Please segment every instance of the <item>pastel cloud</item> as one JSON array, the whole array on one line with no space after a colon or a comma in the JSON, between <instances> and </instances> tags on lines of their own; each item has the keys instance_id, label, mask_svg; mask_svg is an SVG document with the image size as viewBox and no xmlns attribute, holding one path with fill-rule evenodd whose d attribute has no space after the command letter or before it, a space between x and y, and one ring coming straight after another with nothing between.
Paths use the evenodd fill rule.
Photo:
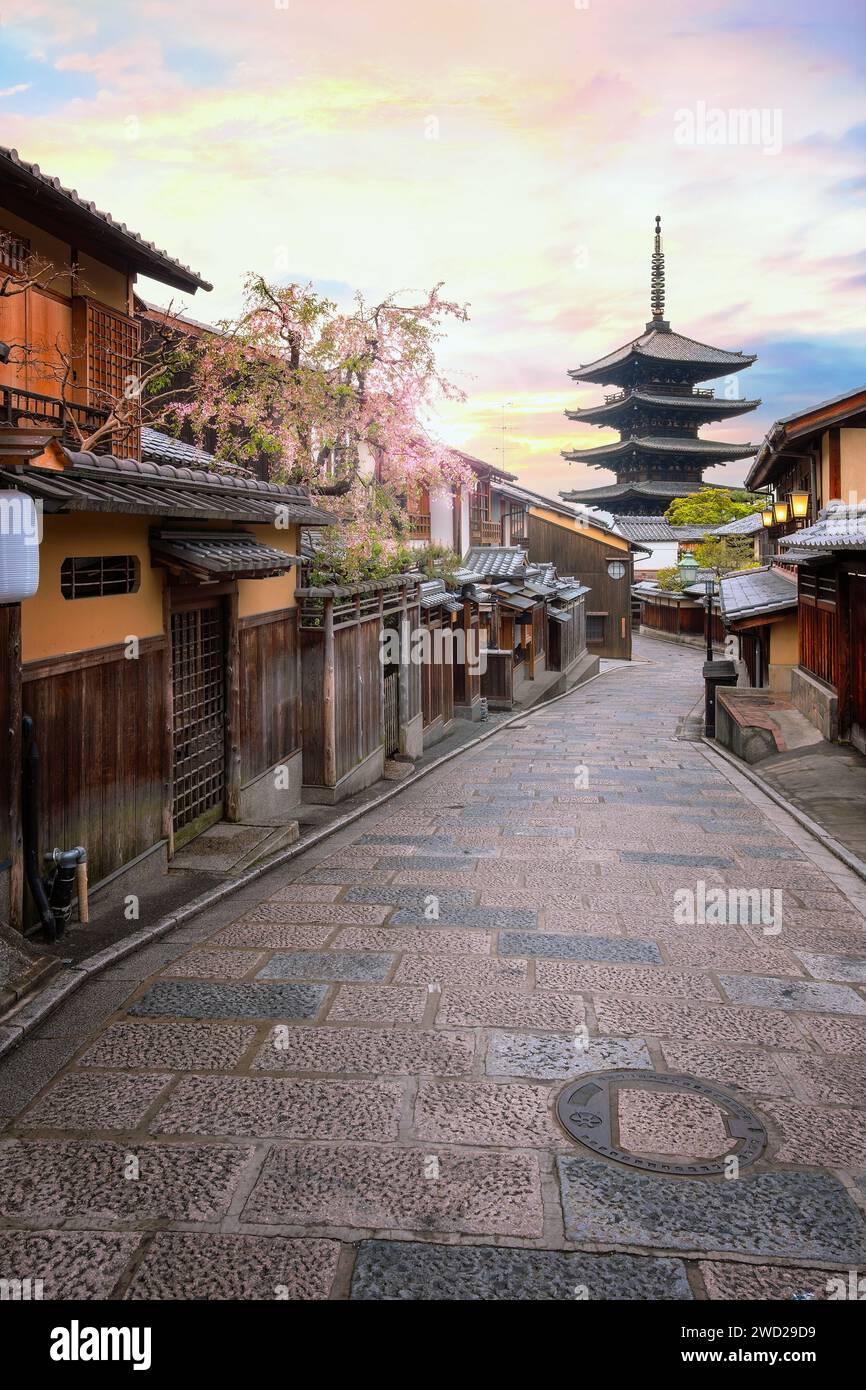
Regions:
<instances>
[{"instance_id":1,"label":"pastel cloud","mask_svg":"<svg viewBox=\"0 0 866 1390\"><path fill-rule=\"evenodd\" d=\"M191 308L198 318L230 313L246 269L360 286L371 293L444 281L450 296L471 302L472 320L454 331L444 354L469 399L443 412L442 429L455 443L492 459L502 458L502 405L507 402L506 461L548 488L602 481L604 474L563 463L558 450L594 435L563 420L564 407L597 393L574 391L564 372L634 336L647 317L651 217L663 213L668 255L668 306L675 328L762 357L748 375L748 393L766 398L760 413L732 424L726 437L752 440L791 403L854 384L850 343L863 321L864 243L862 71L863 21L854 7L828 0L817 14L811 0L758 0L708 9L683 0L591 2L585 10L560 0L511 7L498 0L445 0L433 7L406 6L401 0L290 0L285 10L267 0L240 9L228 0L185 0L182 26L171 0L144 0L119 15L116 3L90 0L83 23L71 1L5 0L4 29L29 57L26 87L4 102L4 140L191 264L199 265L218 288ZM677 113L755 108L781 112L782 148L677 143ZM58 77L77 82L70 96Z\"/></svg>"}]
</instances>

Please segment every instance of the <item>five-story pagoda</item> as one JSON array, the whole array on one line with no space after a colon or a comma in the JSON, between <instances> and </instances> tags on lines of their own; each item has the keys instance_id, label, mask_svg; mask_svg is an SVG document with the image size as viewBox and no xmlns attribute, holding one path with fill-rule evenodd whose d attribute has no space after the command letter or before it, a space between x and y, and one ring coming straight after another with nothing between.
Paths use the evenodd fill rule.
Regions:
<instances>
[{"instance_id":1,"label":"five-story pagoda","mask_svg":"<svg viewBox=\"0 0 866 1390\"><path fill-rule=\"evenodd\" d=\"M614 514L660 515L674 499L701 487L703 469L756 453L757 446L699 438L698 429L707 422L727 420L755 409L761 401L741 399L729 391L732 381L721 396L697 384L738 372L754 363L756 356L715 348L673 332L664 316L664 264L660 220L657 215L651 275L651 319L641 335L603 358L568 372L573 381L610 384L620 388L597 406L566 412L568 419L616 429L620 434L619 442L563 452L564 459L614 471L617 481L606 486L560 493L564 500L594 506Z\"/></svg>"}]
</instances>

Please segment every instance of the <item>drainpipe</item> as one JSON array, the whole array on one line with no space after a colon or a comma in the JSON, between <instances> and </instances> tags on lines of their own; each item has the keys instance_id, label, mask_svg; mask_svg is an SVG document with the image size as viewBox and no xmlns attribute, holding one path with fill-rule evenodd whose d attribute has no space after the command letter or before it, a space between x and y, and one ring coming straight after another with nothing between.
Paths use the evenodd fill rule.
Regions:
<instances>
[{"instance_id":1,"label":"drainpipe","mask_svg":"<svg viewBox=\"0 0 866 1390\"><path fill-rule=\"evenodd\" d=\"M66 851L56 848L45 856L46 863L53 866L53 873L51 877L50 906L57 933L62 935L71 918L73 885L79 881L79 903L82 910L82 920L87 920L86 850L82 845Z\"/></svg>"},{"instance_id":2,"label":"drainpipe","mask_svg":"<svg viewBox=\"0 0 866 1390\"><path fill-rule=\"evenodd\" d=\"M22 822L25 876L39 915L40 923L49 940L53 941L57 933L55 920L39 870L38 845L39 830L38 817L38 790L39 758L38 749L33 736L33 722L31 717L25 715L22 722L24 744L22 790Z\"/></svg>"}]
</instances>

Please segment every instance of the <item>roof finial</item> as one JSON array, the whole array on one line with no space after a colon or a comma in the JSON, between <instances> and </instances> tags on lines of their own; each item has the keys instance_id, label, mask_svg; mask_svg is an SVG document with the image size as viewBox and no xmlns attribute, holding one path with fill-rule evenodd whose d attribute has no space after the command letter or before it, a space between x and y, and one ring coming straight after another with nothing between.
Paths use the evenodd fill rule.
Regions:
<instances>
[{"instance_id":1,"label":"roof finial","mask_svg":"<svg viewBox=\"0 0 866 1390\"><path fill-rule=\"evenodd\" d=\"M651 303L652 317L654 321L664 322L665 292L664 256L661 232L661 220L660 215L656 215L655 224L654 247L651 264Z\"/></svg>"}]
</instances>

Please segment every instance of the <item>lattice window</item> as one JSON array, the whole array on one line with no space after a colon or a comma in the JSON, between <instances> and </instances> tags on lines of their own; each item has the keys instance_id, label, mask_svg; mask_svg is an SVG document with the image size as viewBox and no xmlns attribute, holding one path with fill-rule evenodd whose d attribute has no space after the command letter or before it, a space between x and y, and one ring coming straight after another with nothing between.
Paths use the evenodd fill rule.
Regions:
<instances>
[{"instance_id":1,"label":"lattice window","mask_svg":"<svg viewBox=\"0 0 866 1390\"><path fill-rule=\"evenodd\" d=\"M173 721L173 823L176 832L222 804L225 792L225 645L222 612L218 606L178 611L171 616Z\"/></svg>"},{"instance_id":2,"label":"lattice window","mask_svg":"<svg viewBox=\"0 0 866 1390\"><path fill-rule=\"evenodd\" d=\"M0 262L14 272L23 273L30 255L30 243L29 239L15 232L4 228L0 228Z\"/></svg>"},{"instance_id":3,"label":"lattice window","mask_svg":"<svg viewBox=\"0 0 866 1390\"><path fill-rule=\"evenodd\" d=\"M139 563L137 557L130 555L112 555L89 557L67 557L61 564L61 592L63 597L69 600L136 593L139 586Z\"/></svg>"},{"instance_id":4,"label":"lattice window","mask_svg":"<svg viewBox=\"0 0 866 1390\"><path fill-rule=\"evenodd\" d=\"M129 395L131 381L135 377L139 364L139 326L135 321L113 312L101 304L87 302L87 381L90 404L98 408L108 408ZM118 432L112 438L112 450L118 457L132 457L137 451L138 440L135 432L125 438Z\"/></svg>"},{"instance_id":5,"label":"lattice window","mask_svg":"<svg viewBox=\"0 0 866 1390\"><path fill-rule=\"evenodd\" d=\"M603 614L587 614L586 619L586 637L587 643L602 643L605 639L605 620L607 615Z\"/></svg>"}]
</instances>

